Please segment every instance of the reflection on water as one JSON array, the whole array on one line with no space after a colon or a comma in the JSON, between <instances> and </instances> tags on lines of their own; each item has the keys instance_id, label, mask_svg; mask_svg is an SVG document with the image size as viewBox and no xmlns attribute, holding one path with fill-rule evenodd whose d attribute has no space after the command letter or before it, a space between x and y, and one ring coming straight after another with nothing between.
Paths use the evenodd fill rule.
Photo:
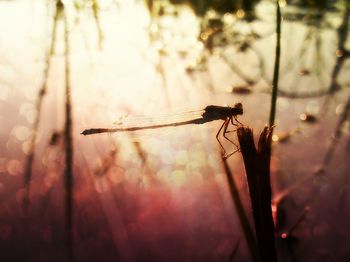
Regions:
<instances>
[{"instance_id":1,"label":"reflection on water","mask_svg":"<svg viewBox=\"0 0 350 262\"><path fill-rule=\"evenodd\" d=\"M0 31L3 39L0 44L0 118L2 125L0 132L0 220L1 257L8 261L21 261L29 258L34 261L64 261L66 252L64 185L67 145L66 135L65 78L68 61L72 117L72 138L74 154L73 220L74 253L77 261L228 261L239 240L235 259L249 261L250 256L234 206L230 197L215 136L220 124L215 122L200 126L187 126L153 131L84 137L79 134L83 129L93 127L112 127L119 118L128 115L156 115L200 109L209 104L232 105L237 102L243 102L244 114L239 120L259 132L268 121L275 45L275 3L271 1L114 1L110 0L74 1L37 1L0 1ZM281 261L310 261L327 258L336 261L347 261L350 256L347 246L350 236L346 225L349 214L348 174L350 111L349 86L349 25L349 1L306 1L280 1L283 15L280 81L273 157L271 165L278 254ZM229 161L248 216L250 211L241 156L235 153ZM68 21L70 52L66 57L64 13ZM29 200L27 207L23 206L23 199Z\"/></svg>"}]
</instances>

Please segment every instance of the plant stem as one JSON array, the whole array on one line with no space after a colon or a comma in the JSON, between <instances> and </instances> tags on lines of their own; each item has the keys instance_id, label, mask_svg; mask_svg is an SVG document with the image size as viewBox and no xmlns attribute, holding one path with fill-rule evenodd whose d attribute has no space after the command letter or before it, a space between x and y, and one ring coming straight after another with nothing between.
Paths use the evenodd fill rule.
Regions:
<instances>
[{"instance_id":1,"label":"plant stem","mask_svg":"<svg viewBox=\"0 0 350 262\"><path fill-rule=\"evenodd\" d=\"M68 261L74 261L73 246L73 149L72 126L73 128L72 115L71 90L70 85L70 69L69 56L70 52L69 37L67 10L65 5L64 12L64 31L65 53L65 123L64 134L65 156L65 166L64 175L65 183L65 219L66 237L67 251Z\"/></svg>"},{"instance_id":2,"label":"plant stem","mask_svg":"<svg viewBox=\"0 0 350 262\"><path fill-rule=\"evenodd\" d=\"M28 154L26 160L24 174L24 185L26 192L24 200L24 204L26 207L29 203L30 183L32 176L32 170L35 157L36 141L40 123L40 119L43 101L47 90L47 85L49 72L51 65L51 58L54 52L54 48L56 43L56 36L57 26L59 18L61 11L56 5L55 15L54 15L52 28L51 33L51 41L50 46L46 54L45 65L43 76L43 80L37 96L36 106L35 106L37 113L34 120L32 137L30 137Z\"/></svg>"},{"instance_id":3,"label":"plant stem","mask_svg":"<svg viewBox=\"0 0 350 262\"><path fill-rule=\"evenodd\" d=\"M236 208L237 213L242 227L245 238L246 241L253 261L259 261L259 257L257 245L253 230L252 229L250 225L249 221L244 210L244 208L242 202L240 198L238 189L235 182L231 171L227 163L226 159L222 158L226 176L228 183L232 199Z\"/></svg>"},{"instance_id":4,"label":"plant stem","mask_svg":"<svg viewBox=\"0 0 350 262\"><path fill-rule=\"evenodd\" d=\"M276 0L276 15L277 19L276 24L276 43L275 56L275 60L273 78L272 94L271 101L271 106L269 122L269 126L271 127L274 125L276 112L277 95L278 91L279 70L280 64L280 56L281 48L280 44L281 34L281 13L280 9L279 0Z\"/></svg>"},{"instance_id":5,"label":"plant stem","mask_svg":"<svg viewBox=\"0 0 350 262\"><path fill-rule=\"evenodd\" d=\"M253 136L253 132L250 128L241 126L237 128L237 133L246 171L248 185L256 232L258 249L260 261L265 261L276 262L277 260L274 235L274 225L272 216L271 203L270 165L272 128L265 127L260 136L257 150L255 147Z\"/></svg>"}]
</instances>

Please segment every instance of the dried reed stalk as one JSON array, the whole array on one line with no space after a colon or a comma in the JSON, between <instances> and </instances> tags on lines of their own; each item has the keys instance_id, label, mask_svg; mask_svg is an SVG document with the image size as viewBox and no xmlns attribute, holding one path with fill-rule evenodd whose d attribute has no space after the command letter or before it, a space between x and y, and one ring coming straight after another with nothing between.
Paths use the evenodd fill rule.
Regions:
<instances>
[{"instance_id":1,"label":"dried reed stalk","mask_svg":"<svg viewBox=\"0 0 350 262\"><path fill-rule=\"evenodd\" d=\"M73 130L72 109L71 93L70 76L70 65L69 56L70 52L69 35L67 12L67 9L65 5L64 12L64 32L65 54L65 120L64 135L65 157L64 183L65 193L65 228L66 234L67 256L68 261L74 261L73 244L73 138L72 134Z\"/></svg>"},{"instance_id":2,"label":"dried reed stalk","mask_svg":"<svg viewBox=\"0 0 350 262\"><path fill-rule=\"evenodd\" d=\"M277 261L274 233L274 225L272 216L271 203L270 167L271 145L271 140L273 128L265 127L260 136L257 150L254 143L252 128L240 126L237 130L237 134L245 166L254 220L257 239L259 257L260 261L268 261L273 262Z\"/></svg>"},{"instance_id":3,"label":"dried reed stalk","mask_svg":"<svg viewBox=\"0 0 350 262\"><path fill-rule=\"evenodd\" d=\"M274 124L276 112L277 95L278 91L279 71L280 64L281 42L281 20L282 20L279 2L279 0L276 0L276 31L276 39L275 58L275 62L274 67L272 92L271 101L271 105L269 122L269 126L272 127Z\"/></svg>"},{"instance_id":4,"label":"dried reed stalk","mask_svg":"<svg viewBox=\"0 0 350 262\"><path fill-rule=\"evenodd\" d=\"M231 195L233 201L240 221L243 231L244 236L246 241L253 261L258 261L259 256L258 251L256 240L254 234L254 233L251 227L243 206L242 202L240 198L238 189L233 177L233 175L227 163L226 158L222 158L224 168L230 191ZM230 261L232 260L231 258Z\"/></svg>"},{"instance_id":5,"label":"dried reed stalk","mask_svg":"<svg viewBox=\"0 0 350 262\"><path fill-rule=\"evenodd\" d=\"M44 72L43 73L43 80L39 89L35 106L37 113L34 120L33 128L33 132L30 138L29 143L29 147L28 154L26 158L25 168L24 173L24 185L26 192L23 203L26 208L29 203L30 186L30 182L32 177L32 173L33 165L35 158L36 143L38 130L39 130L41 115L43 101L47 91L47 85L50 67L51 67L51 59L54 52L56 41L56 34L58 21L61 14L62 9L59 4L60 1L57 1L56 8L53 20L53 23L51 31L51 43L46 55Z\"/></svg>"}]
</instances>

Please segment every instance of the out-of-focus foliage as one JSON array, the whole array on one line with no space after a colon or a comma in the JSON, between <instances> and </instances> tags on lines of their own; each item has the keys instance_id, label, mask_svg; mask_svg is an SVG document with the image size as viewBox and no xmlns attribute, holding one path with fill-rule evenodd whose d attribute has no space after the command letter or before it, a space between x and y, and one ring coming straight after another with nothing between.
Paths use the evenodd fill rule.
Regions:
<instances>
[{"instance_id":1,"label":"out-of-focus foliage","mask_svg":"<svg viewBox=\"0 0 350 262\"><path fill-rule=\"evenodd\" d=\"M151 10L153 6L158 5L166 6L166 4L179 5L189 5L194 11L198 16L204 16L207 12L211 10L216 12L220 14L230 13L234 13L238 11L242 12L243 11L245 15L243 19L250 20L255 18L254 12L255 6L262 0L171 0L167 1L151 0L146 0L148 8ZM346 2L346 0L288 0L282 1L286 4L292 6L296 6L304 8L311 8L321 10L328 10L333 8L337 3L342 2ZM162 13L164 10L162 7L161 9Z\"/></svg>"},{"instance_id":2,"label":"out-of-focus foliage","mask_svg":"<svg viewBox=\"0 0 350 262\"><path fill-rule=\"evenodd\" d=\"M210 9L212 9L218 12L223 14L229 12L236 12L236 11L241 9L246 12L249 13L254 11L255 4L256 5L261 0L248 0L244 1L236 0L170 0L171 3L176 4L189 4L193 9L197 15L203 15Z\"/></svg>"},{"instance_id":3,"label":"out-of-focus foliage","mask_svg":"<svg viewBox=\"0 0 350 262\"><path fill-rule=\"evenodd\" d=\"M171 4L176 6L181 5L188 5L192 8L196 15L200 16L204 16L208 11L214 11L220 14L230 13L234 13L238 11L246 13L245 19L250 20L254 19L255 15L254 16L254 11L255 5L259 3L262 0L247 0L243 1L237 0L169 0L168 4ZM147 5L150 11L155 6L163 6L159 10L159 15L164 14L164 9L167 4L167 1L159 1L147 0Z\"/></svg>"},{"instance_id":4,"label":"out-of-focus foliage","mask_svg":"<svg viewBox=\"0 0 350 262\"><path fill-rule=\"evenodd\" d=\"M337 1L335 0L288 0L287 3L289 5L294 5L306 8L314 8L322 10L328 8L332 7Z\"/></svg>"}]
</instances>

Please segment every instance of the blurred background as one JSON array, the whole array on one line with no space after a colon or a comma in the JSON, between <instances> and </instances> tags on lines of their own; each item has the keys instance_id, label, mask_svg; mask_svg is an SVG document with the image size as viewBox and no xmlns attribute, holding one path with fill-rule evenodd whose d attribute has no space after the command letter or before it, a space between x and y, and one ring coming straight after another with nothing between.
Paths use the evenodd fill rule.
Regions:
<instances>
[{"instance_id":1,"label":"blurred background","mask_svg":"<svg viewBox=\"0 0 350 262\"><path fill-rule=\"evenodd\" d=\"M127 133L102 134L87 136L79 135L86 128L119 126L128 116L149 115L161 122L176 113L202 109L209 104L233 106L237 101L243 104L244 114L238 119L244 124L253 128L257 137L268 121L269 117L276 39L276 2L268 0L182 0L178 1L154 0L0 0L0 255L1 261L74 261L119 261L252 261L236 208L232 200L222 164L220 147L215 138L221 123L217 122ZM350 261L349 195L350 127L350 41L348 37L350 22L350 4L348 0L281 0L282 25L280 77L271 166L271 175L277 251L280 261ZM228 159L246 214L252 223L252 218L243 162L239 152ZM235 149L231 143L222 142L229 153ZM133 123L142 125L143 118L133 117ZM236 141L236 133L230 133L230 137Z\"/></svg>"}]
</instances>

